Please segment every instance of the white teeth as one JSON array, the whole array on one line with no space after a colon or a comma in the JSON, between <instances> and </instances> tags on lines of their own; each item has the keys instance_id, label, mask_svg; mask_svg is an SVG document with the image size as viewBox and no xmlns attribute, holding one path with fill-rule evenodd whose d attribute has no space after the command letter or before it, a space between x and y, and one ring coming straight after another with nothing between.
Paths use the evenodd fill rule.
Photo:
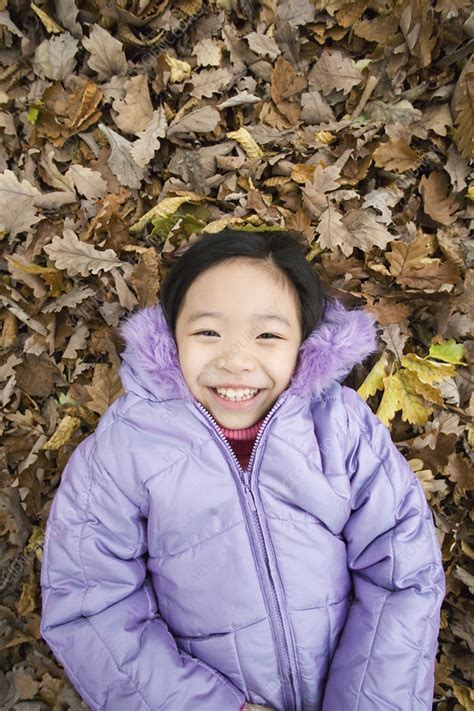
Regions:
<instances>
[{"instance_id":1,"label":"white teeth","mask_svg":"<svg viewBox=\"0 0 474 711\"><path fill-rule=\"evenodd\" d=\"M258 389L252 390L248 389L244 389L234 390L226 388L215 388L218 394L229 400L241 400L250 399L256 395L259 392Z\"/></svg>"}]
</instances>

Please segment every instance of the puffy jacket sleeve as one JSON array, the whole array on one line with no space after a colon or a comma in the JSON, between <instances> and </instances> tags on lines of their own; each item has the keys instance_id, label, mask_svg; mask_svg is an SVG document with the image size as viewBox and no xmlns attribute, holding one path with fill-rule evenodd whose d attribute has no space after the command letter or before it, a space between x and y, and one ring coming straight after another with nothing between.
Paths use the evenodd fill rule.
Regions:
<instances>
[{"instance_id":1,"label":"puffy jacket sleeve","mask_svg":"<svg viewBox=\"0 0 474 711\"><path fill-rule=\"evenodd\" d=\"M246 696L225 677L200 660L180 650L158 610L156 595L150 579L146 574L147 520L142 514L139 501L134 501L96 458L95 432L74 450L63 472L61 482L53 500L46 525L41 572L42 604L41 635L63 666L72 684L91 709L109 711L239 711Z\"/></svg>"},{"instance_id":2,"label":"puffy jacket sleeve","mask_svg":"<svg viewBox=\"0 0 474 711\"><path fill-rule=\"evenodd\" d=\"M419 480L393 442L389 430L370 409L358 393L344 386L343 391L349 427L346 464L351 480L351 512L343 532L346 542L348 563L354 588L354 598L330 663L324 695L322 711L346 710L357 711L431 711L434 692L434 670L439 628L440 609L445 593L445 576L432 513Z\"/></svg>"}]
</instances>

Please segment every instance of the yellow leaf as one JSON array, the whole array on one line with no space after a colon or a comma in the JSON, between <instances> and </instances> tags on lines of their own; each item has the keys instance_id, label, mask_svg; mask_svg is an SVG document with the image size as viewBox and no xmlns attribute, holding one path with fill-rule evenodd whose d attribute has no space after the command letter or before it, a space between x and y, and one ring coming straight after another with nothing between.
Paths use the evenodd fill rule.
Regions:
<instances>
[{"instance_id":1,"label":"yellow leaf","mask_svg":"<svg viewBox=\"0 0 474 711\"><path fill-rule=\"evenodd\" d=\"M432 343L429 350L429 356L449 363L467 366L468 365L462 358L465 352L464 348L464 344L457 344L454 339L448 339L445 343L437 344Z\"/></svg>"},{"instance_id":2,"label":"yellow leaf","mask_svg":"<svg viewBox=\"0 0 474 711\"><path fill-rule=\"evenodd\" d=\"M68 415L65 415L60 422L52 436L47 441L43 446L43 449L57 450L65 444L69 442L75 430L80 426L81 422L79 418Z\"/></svg>"},{"instance_id":3,"label":"yellow leaf","mask_svg":"<svg viewBox=\"0 0 474 711\"><path fill-rule=\"evenodd\" d=\"M314 174L316 167L315 165L306 165L299 163L293 165L291 172L291 179L296 182L302 184L313 181Z\"/></svg>"},{"instance_id":4,"label":"yellow leaf","mask_svg":"<svg viewBox=\"0 0 474 711\"><path fill-rule=\"evenodd\" d=\"M14 259L14 258L9 255L6 255L6 259L14 265L14 267L20 271L33 274L57 274L60 270L53 267L45 267L32 263L24 263Z\"/></svg>"},{"instance_id":5,"label":"yellow leaf","mask_svg":"<svg viewBox=\"0 0 474 711\"><path fill-rule=\"evenodd\" d=\"M263 184L268 187L279 187L288 183L292 181L291 176L273 176L263 181Z\"/></svg>"},{"instance_id":6,"label":"yellow leaf","mask_svg":"<svg viewBox=\"0 0 474 711\"><path fill-rule=\"evenodd\" d=\"M391 375L384 377L384 392L378 409L376 414L387 427L397 411L401 411L401 416L403 420L412 424L421 425L426 424L428 417L432 413L432 408L427 408L424 404L423 398L419 396L413 386L413 380L400 370Z\"/></svg>"},{"instance_id":7,"label":"yellow leaf","mask_svg":"<svg viewBox=\"0 0 474 711\"><path fill-rule=\"evenodd\" d=\"M130 228L130 232L138 232L149 222L153 219L160 218L165 218L175 213L181 205L187 202L199 202L205 199L201 196L191 192L190 192L183 195L175 197L164 198L163 200L148 211L135 223Z\"/></svg>"},{"instance_id":8,"label":"yellow leaf","mask_svg":"<svg viewBox=\"0 0 474 711\"><path fill-rule=\"evenodd\" d=\"M229 225L237 228L246 224L250 224L254 226L258 226L262 224L261 219L255 215L248 215L245 219L237 217L233 215L226 215L205 225L202 231L206 233L210 233L215 234Z\"/></svg>"},{"instance_id":9,"label":"yellow leaf","mask_svg":"<svg viewBox=\"0 0 474 711\"><path fill-rule=\"evenodd\" d=\"M29 537L27 545L25 546L25 550L31 551L30 550L34 551L37 547L43 545L44 539L44 533L42 529L38 526L33 526L33 530Z\"/></svg>"},{"instance_id":10,"label":"yellow leaf","mask_svg":"<svg viewBox=\"0 0 474 711\"><path fill-rule=\"evenodd\" d=\"M467 434L468 432L467 440L470 448L474 450L474 424L470 423L469 422L466 426Z\"/></svg>"},{"instance_id":11,"label":"yellow leaf","mask_svg":"<svg viewBox=\"0 0 474 711\"><path fill-rule=\"evenodd\" d=\"M391 273L384 264L375 262L376 261L368 261L367 264L367 268L374 272L390 277L392 276Z\"/></svg>"},{"instance_id":12,"label":"yellow leaf","mask_svg":"<svg viewBox=\"0 0 474 711\"><path fill-rule=\"evenodd\" d=\"M461 704L463 709L466 709L466 711L474 711L474 691L466 686L462 686L453 682L452 686L453 690L455 696L457 701Z\"/></svg>"},{"instance_id":13,"label":"yellow leaf","mask_svg":"<svg viewBox=\"0 0 474 711\"><path fill-rule=\"evenodd\" d=\"M241 127L236 131L231 131L226 134L227 137L237 141L242 146L248 157L254 159L263 157L264 153L251 135L245 127Z\"/></svg>"},{"instance_id":14,"label":"yellow leaf","mask_svg":"<svg viewBox=\"0 0 474 711\"><path fill-rule=\"evenodd\" d=\"M410 387L411 391L415 392L428 402L433 402L442 408L444 405L444 401L438 389L427 383L420 380L415 372L402 368L399 372L403 383Z\"/></svg>"},{"instance_id":15,"label":"yellow leaf","mask_svg":"<svg viewBox=\"0 0 474 711\"><path fill-rule=\"evenodd\" d=\"M30 581L28 581L23 584L19 601L15 605L18 615L25 616L34 611L36 605L35 600L37 589L37 584Z\"/></svg>"},{"instance_id":16,"label":"yellow leaf","mask_svg":"<svg viewBox=\"0 0 474 711\"><path fill-rule=\"evenodd\" d=\"M64 28L63 28L58 24L43 10L39 7L33 2L31 2L31 7L37 15L41 21L47 31L51 33L59 33L64 32Z\"/></svg>"},{"instance_id":17,"label":"yellow leaf","mask_svg":"<svg viewBox=\"0 0 474 711\"><path fill-rule=\"evenodd\" d=\"M331 143L335 141L336 137L331 132L325 131L318 131L314 133L314 139L317 141L326 145Z\"/></svg>"},{"instance_id":18,"label":"yellow leaf","mask_svg":"<svg viewBox=\"0 0 474 711\"><path fill-rule=\"evenodd\" d=\"M387 426L401 407L401 384L397 373L383 378L384 390L382 398L376 413L380 420Z\"/></svg>"},{"instance_id":19,"label":"yellow leaf","mask_svg":"<svg viewBox=\"0 0 474 711\"><path fill-rule=\"evenodd\" d=\"M360 396L365 400L370 396L375 394L377 390L383 390L384 384L383 379L386 374L386 368L388 365L388 358L385 350L384 351L369 373L366 378L357 391Z\"/></svg>"},{"instance_id":20,"label":"yellow leaf","mask_svg":"<svg viewBox=\"0 0 474 711\"><path fill-rule=\"evenodd\" d=\"M166 62L170 68L170 83L180 82L191 77L192 73L192 69L190 64L184 61L178 59L172 56L165 55Z\"/></svg>"},{"instance_id":21,"label":"yellow leaf","mask_svg":"<svg viewBox=\"0 0 474 711\"><path fill-rule=\"evenodd\" d=\"M440 382L454 376L456 372L454 365L450 364L438 363L429 359L420 357L414 353L410 353L401 357L401 363L403 367L416 373L417 377L424 383L433 383Z\"/></svg>"}]
</instances>

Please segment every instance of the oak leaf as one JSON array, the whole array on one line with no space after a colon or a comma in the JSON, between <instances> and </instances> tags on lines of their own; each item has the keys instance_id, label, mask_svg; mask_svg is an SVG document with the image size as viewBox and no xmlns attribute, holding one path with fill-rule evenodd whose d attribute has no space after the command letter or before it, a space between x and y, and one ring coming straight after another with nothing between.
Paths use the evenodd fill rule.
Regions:
<instances>
[{"instance_id":1,"label":"oak leaf","mask_svg":"<svg viewBox=\"0 0 474 711\"><path fill-rule=\"evenodd\" d=\"M92 245L85 242L80 241L75 233L71 229L66 227L63 231L63 237L55 236L50 244L45 246L44 250L54 262L58 269L64 269L71 276L79 275L83 276L87 276L91 274L96 274L100 271L108 271L122 264L112 249L98 250Z\"/></svg>"}]
</instances>

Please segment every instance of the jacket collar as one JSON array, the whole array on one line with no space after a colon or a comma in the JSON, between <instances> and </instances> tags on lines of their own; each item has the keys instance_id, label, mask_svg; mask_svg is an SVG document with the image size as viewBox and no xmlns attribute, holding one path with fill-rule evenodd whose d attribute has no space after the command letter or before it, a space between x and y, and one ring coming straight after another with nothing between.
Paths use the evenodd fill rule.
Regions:
<instances>
[{"instance_id":1,"label":"jacket collar","mask_svg":"<svg viewBox=\"0 0 474 711\"><path fill-rule=\"evenodd\" d=\"M296 369L286 390L298 397L320 398L334 381L339 381L349 374L353 367L378 350L378 329L373 315L363 309L347 310L339 300L328 299L321 323L305 340L300 346ZM118 329L126 345L125 350L121 353L122 363L118 369L125 392L131 391L143 397L161 400L172 399L195 400L181 373L176 345L166 320L161 304L146 307L128 316L119 324Z\"/></svg>"}]
</instances>

